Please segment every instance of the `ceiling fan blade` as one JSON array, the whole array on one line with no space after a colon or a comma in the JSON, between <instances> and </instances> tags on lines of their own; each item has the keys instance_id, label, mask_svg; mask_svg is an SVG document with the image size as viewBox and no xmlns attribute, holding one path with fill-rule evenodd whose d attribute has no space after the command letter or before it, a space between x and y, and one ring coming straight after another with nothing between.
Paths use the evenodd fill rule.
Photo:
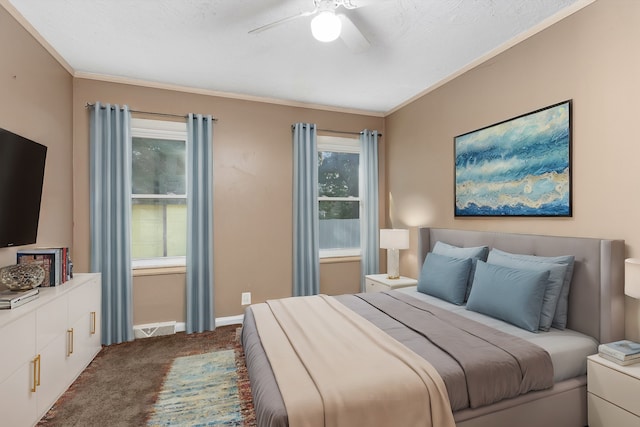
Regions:
<instances>
[{"instance_id":1,"label":"ceiling fan blade","mask_svg":"<svg viewBox=\"0 0 640 427\"><path fill-rule=\"evenodd\" d=\"M315 10L309 11L304 12L284 18L262 26L253 29L248 32L250 34L260 33L261 32L290 21L303 17L310 16L316 13L319 10L316 8Z\"/></svg>"},{"instance_id":2,"label":"ceiling fan blade","mask_svg":"<svg viewBox=\"0 0 640 427\"><path fill-rule=\"evenodd\" d=\"M370 47L370 43L351 20L345 14L337 14L342 23L342 30L340 36L342 40L352 52L357 53L363 52Z\"/></svg>"}]
</instances>

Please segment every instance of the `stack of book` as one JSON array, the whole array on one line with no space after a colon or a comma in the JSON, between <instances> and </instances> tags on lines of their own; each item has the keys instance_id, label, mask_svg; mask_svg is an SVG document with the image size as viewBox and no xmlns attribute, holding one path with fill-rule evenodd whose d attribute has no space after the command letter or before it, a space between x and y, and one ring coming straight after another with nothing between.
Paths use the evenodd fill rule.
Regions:
<instances>
[{"instance_id":1,"label":"stack of book","mask_svg":"<svg viewBox=\"0 0 640 427\"><path fill-rule=\"evenodd\" d=\"M17 264L31 263L35 263L42 266L45 271L45 278L43 282L40 286L45 287L56 286L64 283L72 278L72 264L68 248L64 247L55 247L51 248L40 248L17 251Z\"/></svg>"},{"instance_id":2,"label":"stack of book","mask_svg":"<svg viewBox=\"0 0 640 427\"><path fill-rule=\"evenodd\" d=\"M27 290L23 291L16 291L6 290L0 292L0 309L10 309L18 307L39 297L39 289L37 288Z\"/></svg>"},{"instance_id":3,"label":"stack of book","mask_svg":"<svg viewBox=\"0 0 640 427\"><path fill-rule=\"evenodd\" d=\"M622 365L628 365L640 362L640 344L629 340L622 340L611 343L601 344L598 349L600 356L606 359Z\"/></svg>"}]
</instances>

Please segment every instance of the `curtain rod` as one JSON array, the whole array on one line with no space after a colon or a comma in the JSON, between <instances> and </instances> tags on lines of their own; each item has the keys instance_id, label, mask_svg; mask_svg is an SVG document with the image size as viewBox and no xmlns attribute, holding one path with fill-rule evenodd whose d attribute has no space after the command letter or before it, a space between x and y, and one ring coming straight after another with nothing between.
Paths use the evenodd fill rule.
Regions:
<instances>
[{"instance_id":1,"label":"curtain rod","mask_svg":"<svg viewBox=\"0 0 640 427\"><path fill-rule=\"evenodd\" d=\"M324 132L342 134L359 135L363 134L363 131L358 132L350 131L343 131L327 129L319 129L318 127L317 131L320 132ZM382 137L382 133L378 133L378 137ZM292 125L292 130L294 129L294 125Z\"/></svg>"},{"instance_id":2,"label":"curtain rod","mask_svg":"<svg viewBox=\"0 0 640 427\"><path fill-rule=\"evenodd\" d=\"M168 117L188 118L188 115L183 115L168 113L153 112L130 109L128 110L132 113L144 114L161 116ZM85 108L93 107L96 105L91 103L86 103ZM219 120L215 117L211 118L216 122ZM100 108L106 108L103 104Z\"/></svg>"}]
</instances>

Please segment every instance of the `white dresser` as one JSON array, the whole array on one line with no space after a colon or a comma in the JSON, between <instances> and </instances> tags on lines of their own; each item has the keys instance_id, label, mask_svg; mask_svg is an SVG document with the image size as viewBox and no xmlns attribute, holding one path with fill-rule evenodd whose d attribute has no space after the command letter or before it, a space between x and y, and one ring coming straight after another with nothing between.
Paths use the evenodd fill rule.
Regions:
<instances>
[{"instance_id":1,"label":"white dresser","mask_svg":"<svg viewBox=\"0 0 640 427\"><path fill-rule=\"evenodd\" d=\"M608 361L596 355L588 356L587 368L588 394L588 417L589 427L640 427L640 363L624 366Z\"/></svg>"},{"instance_id":2,"label":"white dresser","mask_svg":"<svg viewBox=\"0 0 640 427\"><path fill-rule=\"evenodd\" d=\"M100 317L101 297L101 279L99 274L76 274L72 280L56 287L41 288L39 298L14 309L0 310L0 409L1 419L0 424L13 427L32 426L40 419L86 367L101 349Z\"/></svg>"}]
</instances>

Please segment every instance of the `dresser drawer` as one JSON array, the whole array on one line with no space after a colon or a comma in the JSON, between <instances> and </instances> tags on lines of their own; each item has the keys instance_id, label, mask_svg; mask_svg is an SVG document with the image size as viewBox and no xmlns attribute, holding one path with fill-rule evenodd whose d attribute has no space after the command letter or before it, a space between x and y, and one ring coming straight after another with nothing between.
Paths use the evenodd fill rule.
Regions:
<instances>
[{"instance_id":1,"label":"dresser drawer","mask_svg":"<svg viewBox=\"0 0 640 427\"><path fill-rule=\"evenodd\" d=\"M590 360L588 364L588 389L589 393L593 394L623 409L640 417L640 382L637 378ZM635 426L640 426L637 420Z\"/></svg>"},{"instance_id":2,"label":"dresser drawer","mask_svg":"<svg viewBox=\"0 0 640 427\"><path fill-rule=\"evenodd\" d=\"M589 427L640 427L640 418L625 410L591 393L588 393L588 413Z\"/></svg>"},{"instance_id":3,"label":"dresser drawer","mask_svg":"<svg viewBox=\"0 0 640 427\"><path fill-rule=\"evenodd\" d=\"M389 287L384 285L385 284L378 283L370 280L366 280L366 292L379 292L386 291L390 289Z\"/></svg>"},{"instance_id":4,"label":"dresser drawer","mask_svg":"<svg viewBox=\"0 0 640 427\"><path fill-rule=\"evenodd\" d=\"M36 356L35 333L36 317L34 312L30 312L2 328L0 328L0 340L2 350L0 350L0 384L19 368L30 361Z\"/></svg>"}]
</instances>

